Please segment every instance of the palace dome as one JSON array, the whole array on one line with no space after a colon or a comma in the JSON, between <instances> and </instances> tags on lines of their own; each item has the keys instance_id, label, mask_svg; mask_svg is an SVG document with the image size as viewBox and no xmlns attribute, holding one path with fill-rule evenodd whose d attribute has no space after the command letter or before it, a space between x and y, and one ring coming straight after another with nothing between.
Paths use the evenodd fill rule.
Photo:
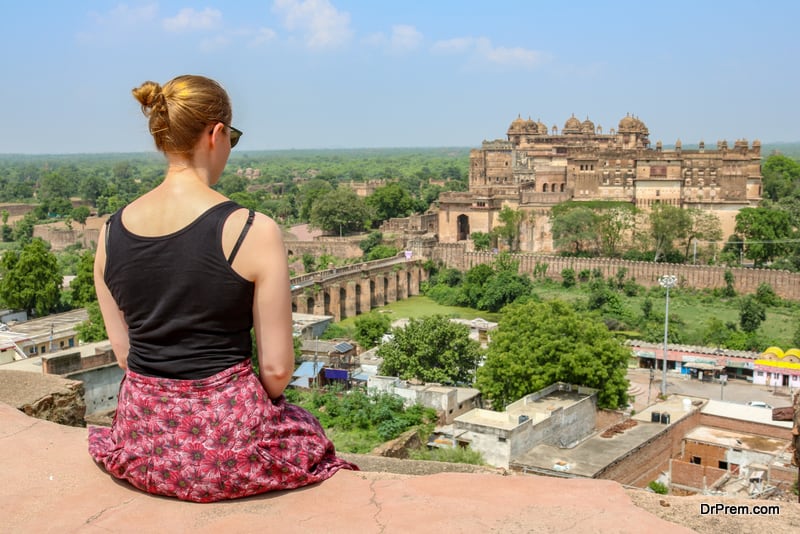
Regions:
<instances>
[{"instance_id":1,"label":"palace dome","mask_svg":"<svg viewBox=\"0 0 800 534\"><path fill-rule=\"evenodd\" d=\"M538 133L543 135L547 135L549 131L549 130L546 124L544 124L540 119L537 123Z\"/></svg>"},{"instance_id":2,"label":"palace dome","mask_svg":"<svg viewBox=\"0 0 800 534\"><path fill-rule=\"evenodd\" d=\"M637 128L636 120L628 114L628 115L619 121L618 130L620 133L625 132L629 132Z\"/></svg>"},{"instance_id":3,"label":"palace dome","mask_svg":"<svg viewBox=\"0 0 800 534\"><path fill-rule=\"evenodd\" d=\"M524 133L525 127L525 122L527 122L520 117L522 116L518 116L511 124L508 129L508 133Z\"/></svg>"},{"instance_id":4,"label":"palace dome","mask_svg":"<svg viewBox=\"0 0 800 534\"><path fill-rule=\"evenodd\" d=\"M579 120L573 116L569 118L566 122L562 131L563 134L581 133L581 124Z\"/></svg>"},{"instance_id":5,"label":"palace dome","mask_svg":"<svg viewBox=\"0 0 800 534\"><path fill-rule=\"evenodd\" d=\"M595 127L594 123L590 120L589 120L587 116L587 119L581 123L581 132L585 134L594 134L595 132Z\"/></svg>"}]
</instances>

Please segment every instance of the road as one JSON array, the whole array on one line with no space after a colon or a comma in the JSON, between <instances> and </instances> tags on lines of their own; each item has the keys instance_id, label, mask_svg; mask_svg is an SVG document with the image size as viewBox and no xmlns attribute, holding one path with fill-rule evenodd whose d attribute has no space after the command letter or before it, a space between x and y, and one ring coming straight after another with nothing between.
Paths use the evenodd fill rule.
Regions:
<instances>
[{"instance_id":1,"label":"road","mask_svg":"<svg viewBox=\"0 0 800 534\"><path fill-rule=\"evenodd\" d=\"M791 406L791 397L788 388L775 388L771 386L760 386L741 380L730 380L724 387L718 382L701 382L686 375L668 372L667 379L667 393L688 395L735 403L744 404L750 401L762 401L774 407ZM649 369L630 369L627 376L632 385L629 393L636 395L633 404L635 410L640 411L646 407L648 402ZM654 403L661 389L662 372L658 371L655 375L650 392L650 404Z\"/></svg>"}]
</instances>

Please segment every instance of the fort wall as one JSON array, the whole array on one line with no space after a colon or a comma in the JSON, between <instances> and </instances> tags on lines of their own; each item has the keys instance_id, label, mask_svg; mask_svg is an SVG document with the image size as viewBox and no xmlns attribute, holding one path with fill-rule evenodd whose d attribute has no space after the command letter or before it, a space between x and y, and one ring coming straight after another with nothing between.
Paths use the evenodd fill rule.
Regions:
<instances>
[{"instance_id":1,"label":"fort wall","mask_svg":"<svg viewBox=\"0 0 800 534\"><path fill-rule=\"evenodd\" d=\"M557 281L563 280L561 274L564 269L573 269L576 275L585 270L592 271L599 270L605 278L615 277L621 269L625 269L625 279L633 279L637 283L647 288L657 286L659 277L666 274L672 274L678 277L678 286L699 289L725 288L725 272L730 270L734 279L734 288L737 293L748 294L755 293L760 284L769 284L779 297L790 300L800 300L800 273L767 269L733 268L713 266L658 263L605 258L582 258L527 254L516 254L511 257L519 262L519 272L542 277ZM430 252L430 258L448 267L466 271L476 265L493 262L496 256L489 252L467 252L462 244L452 243L436 245Z\"/></svg>"}]
</instances>

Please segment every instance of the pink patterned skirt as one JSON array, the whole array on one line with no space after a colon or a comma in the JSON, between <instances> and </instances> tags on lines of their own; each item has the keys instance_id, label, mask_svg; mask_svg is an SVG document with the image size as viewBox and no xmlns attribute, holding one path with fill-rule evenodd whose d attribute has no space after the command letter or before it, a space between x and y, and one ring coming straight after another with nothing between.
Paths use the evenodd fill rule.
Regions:
<instances>
[{"instance_id":1,"label":"pink patterned skirt","mask_svg":"<svg viewBox=\"0 0 800 534\"><path fill-rule=\"evenodd\" d=\"M359 469L355 465L336 457L333 445L314 416L302 408L288 403L282 398L276 401L270 400L247 360L203 380L179 380L150 377L127 371L120 387L117 412L111 428L89 427L89 454L111 474L147 492L197 502L207 502L243 497L275 490L292 489L325 480L341 469Z\"/></svg>"}]
</instances>

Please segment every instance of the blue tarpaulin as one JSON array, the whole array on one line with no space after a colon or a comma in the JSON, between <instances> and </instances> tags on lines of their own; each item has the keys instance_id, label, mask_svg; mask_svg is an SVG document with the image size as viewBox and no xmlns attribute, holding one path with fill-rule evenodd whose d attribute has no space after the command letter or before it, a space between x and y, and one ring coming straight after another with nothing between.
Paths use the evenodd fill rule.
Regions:
<instances>
[{"instance_id":1,"label":"blue tarpaulin","mask_svg":"<svg viewBox=\"0 0 800 534\"><path fill-rule=\"evenodd\" d=\"M339 369L325 369L325 378L333 380L348 380L348 371Z\"/></svg>"}]
</instances>

